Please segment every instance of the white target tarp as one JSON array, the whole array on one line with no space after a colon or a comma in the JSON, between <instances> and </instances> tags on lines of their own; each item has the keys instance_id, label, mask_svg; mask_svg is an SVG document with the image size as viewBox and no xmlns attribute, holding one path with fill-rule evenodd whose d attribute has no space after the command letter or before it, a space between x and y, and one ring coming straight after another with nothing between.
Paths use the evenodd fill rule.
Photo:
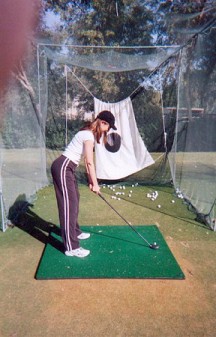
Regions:
<instances>
[{"instance_id":1,"label":"white target tarp","mask_svg":"<svg viewBox=\"0 0 216 337\"><path fill-rule=\"evenodd\" d=\"M103 102L96 98L94 98L95 117L103 110L110 110L115 117L115 124L117 128L117 132L111 129L110 133L116 132L120 137L121 142L120 147L116 152L109 151L103 142L95 145L96 168L97 178L105 180L114 180L121 179L127 176L135 173L154 163L154 161L147 149L140 135L138 130L130 97L126 98L126 99L116 103Z\"/></svg>"}]
</instances>

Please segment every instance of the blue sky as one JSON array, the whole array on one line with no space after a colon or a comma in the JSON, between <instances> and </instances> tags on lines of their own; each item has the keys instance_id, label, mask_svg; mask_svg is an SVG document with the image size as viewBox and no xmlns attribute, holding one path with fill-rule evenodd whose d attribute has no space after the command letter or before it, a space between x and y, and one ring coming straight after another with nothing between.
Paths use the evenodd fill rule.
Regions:
<instances>
[{"instance_id":1,"label":"blue sky","mask_svg":"<svg viewBox=\"0 0 216 337\"><path fill-rule=\"evenodd\" d=\"M52 28L54 26L58 23L60 23L60 19L59 16L50 11L48 12L47 12L44 18L44 20L48 28Z\"/></svg>"}]
</instances>

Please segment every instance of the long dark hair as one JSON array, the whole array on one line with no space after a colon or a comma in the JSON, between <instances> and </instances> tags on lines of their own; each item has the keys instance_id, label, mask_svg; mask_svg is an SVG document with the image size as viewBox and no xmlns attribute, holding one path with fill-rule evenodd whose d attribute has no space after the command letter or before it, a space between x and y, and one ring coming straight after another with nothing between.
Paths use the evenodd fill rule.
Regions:
<instances>
[{"instance_id":1,"label":"long dark hair","mask_svg":"<svg viewBox=\"0 0 216 337\"><path fill-rule=\"evenodd\" d=\"M100 140L103 135L103 143L106 144L107 142L107 132L102 132L100 126L101 121L98 119L96 119L92 122L88 122L85 126L80 129L80 131L87 130L88 130L92 131L97 143L100 143Z\"/></svg>"}]
</instances>

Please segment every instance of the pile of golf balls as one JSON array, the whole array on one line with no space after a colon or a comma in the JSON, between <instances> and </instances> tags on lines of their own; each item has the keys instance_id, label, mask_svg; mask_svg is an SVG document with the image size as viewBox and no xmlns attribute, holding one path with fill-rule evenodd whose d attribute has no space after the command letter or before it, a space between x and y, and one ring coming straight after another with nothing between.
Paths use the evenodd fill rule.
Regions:
<instances>
[{"instance_id":1,"label":"pile of golf balls","mask_svg":"<svg viewBox=\"0 0 216 337\"><path fill-rule=\"evenodd\" d=\"M158 196L158 192L156 191L155 191L151 193L147 193L147 197L151 199L152 201L156 200Z\"/></svg>"},{"instance_id":2,"label":"pile of golf balls","mask_svg":"<svg viewBox=\"0 0 216 337\"><path fill-rule=\"evenodd\" d=\"M113 193L114 191L114 195L111 196L112 199L116 200L120 200L122 199L118 196L124 195L122 196L132 197L133 190L132 189L127 192L126 190L126 186L124 185L109 185L103 184L102 187L103 188L105 189L106 187L112 191ZM140 184L136 183L131 185L132 188L136 187ZM116 191L117 189L122 190L120 191Z\"/></svg>"},{"instance_id":3,"label":"pile of golf balls","mask_svg":"<svg viewBox=\"0 0 216 337\"><path fill-rule=\"evenodd\" d=\"M184 197L181 191L177 188L176 191L177 197L181 199L185 198Z\"/></svg>"}]
</instances>

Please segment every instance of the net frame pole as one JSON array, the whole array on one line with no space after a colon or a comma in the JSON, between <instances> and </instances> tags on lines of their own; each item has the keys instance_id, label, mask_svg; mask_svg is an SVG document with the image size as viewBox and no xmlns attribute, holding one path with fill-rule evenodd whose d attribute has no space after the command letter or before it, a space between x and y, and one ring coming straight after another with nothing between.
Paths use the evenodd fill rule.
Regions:
<instances>
[{"instance_id":1,"label":"net frame pole","mask_svg":"<svg viewBox=\"0 0 216 337\"><path fill-rule=\"evenodd\" d=\"M67 146L68 142L68 69L66 65L64 65L65 81L65 96L66 94L65 103L65 130L66 128L65 133L65 146Z\"/></svg>"},{"instance_id":2,"label":"net frame pole","mask_svg":"<svg viewBox=\"0 0 216 337\"><path fill-rule=\"evenodd\" d=\"M5 232L7 228L7 222L5 218L4 206L3 197L2 191L0 191L0 201L1 215L1 219L2 231Z\"/></svg>"},{"instance_id":3,"label":"net frame pole","mask_svg":"<svg viewBox=\"0 0 216 337\"><path fill-rule=\"evenodd\" d=\"M171 163L170 160L170 156L168 156L170 169L171 171L172 178L175 189L177 188L176 183L177 185L176 178L176 171L177 167L176 158L177 145L178 139L178 128L179 122L178 118L179 110L179 103L180 89L180 85L179 85L182 72L182 50L180 50L180 55L179 60L180 64L178 66L177 85L177 98L176 115L175 132L172 149L171 149L170 153L174 154L174 160L173 158Z\"/></svg>"},{"instance_id":4,"label":"net frame pole","mask_svg":"<svg viewBox=\"0 0 216 337\"><path fill-rule=\"evenodd\" d=\"M0 220L0 229L4 232L6 231L7 225L7 219L4 204L3 194L2 179L2 166L3 164L2 151L0 151L0 207L1 211Z\"/></svg>"}]
</instances>

